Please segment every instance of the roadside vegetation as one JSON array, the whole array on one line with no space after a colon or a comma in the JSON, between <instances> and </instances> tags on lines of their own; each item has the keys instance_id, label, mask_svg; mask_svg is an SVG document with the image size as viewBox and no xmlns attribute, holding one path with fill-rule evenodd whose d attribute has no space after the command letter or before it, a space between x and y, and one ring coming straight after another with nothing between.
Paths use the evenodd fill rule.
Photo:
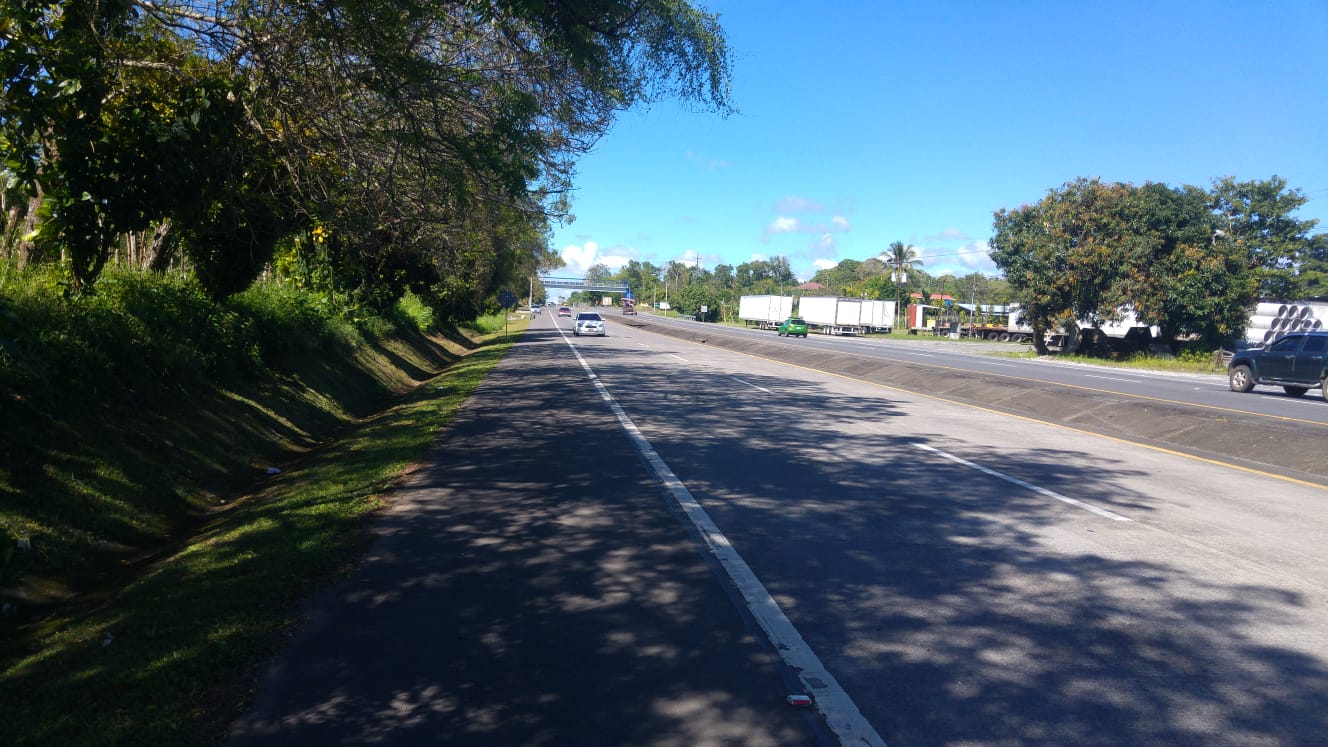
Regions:
<instances>
[{"instance_id":1,"label":"roadside vegetation","mask_svg":"<svg viewBox=\"0 0 1328 747\"><path fill-rule=\"evenodd\" d=\"M1219 352L1209 351L1198 345L1183 346L1175 355L1163 355L1142 351L1129 353L1075 354L1059 354L1055 356L1058 361L1137 369L1199 373L1212 373L1224 371ZM965 346L972 345L999 345L1002 349L985 353L994 357L1019 358L1036 358L1041 355L1030 345L1011 342L997 343L974 337L963 337L955 340L942 336L914 335L902 330L894 330L888 333L878 332L867 334L863 338L909 342L932 341L949 345ZM735 328L752 328L742 321L731 320L720 323ZM677 312L657 312L661 315L677 316Z\"/></svg>"},{"instance_id":2,"label":"roadside vegetation","mask_svg":"<svg viewBox=\"0 0 1328 747\"><path fill-rule=\"evenodd\" d=\"M1300 301L1328 297L1328 234L1316 231L1318 222L1294 217L1310 198L1278 176L1263 180L1215 179L1209 189L1186 185L1106 183L1096 179L1078 179L1052 189L1038 202L994 213L990 255L1002 276L929 274L916 248L897 240L871 258L841 260L836 266L819 270L808 284L799 283L785 256L709 268L674 260L662 266L632 259L616 271L598 264L586 276L597 284L627 283L640 306L667 299L673 310L708 321L735 321L742 295L829 296L898 302L901 317L910 304L941 308L950 322L1006 324L1005 307L1019 305L1021 321L1032 328L1035 350L1049 355L1048 336L1062 332L1071 340L1067 349L1091 348L1090 356L1113 361L1119 354L1090 330L1132 315L1139 327L1157 327L1160 335L1149 343L1180 354L1195 346L1211 352L1244 344L1244 331L1259 300ZM602 293L573 294L572 300L598 303Z\"/></svg>"},{"instance_id":3,"label":"roadside vegetation","mask_svg":"<svg viewBox=\"0 0 1328 747\"><path fill-rule=\"evenodd\" d=\"M1058 354L1054 359L1061 362L1087 364L1128 369L1206 374L1225 373L1225 363L1220 353L1198 349L1185 349L1173 356L1155 354L1147 352L1138 352L1116 356L1108 355ZM1036 358L1042 355L1028 348L1016 351L991 353L995 356L1015 358Z\"/></svg>"},{"instance_id":4,"label":"roadside vegetation","mask_svg":"<svg viewBox=\"0 0 1328 747\"><path fill-rule=\"evenodd\" d=\"M716 16L682 0L610 1L586 7L507 0L386 4L352 0L329 7L244 1L212 5L0 0L0 626L0 721L8 744L195 744L211 740L243 697L248 671L275 647L296 599L355 559L382 491L423 455L448 417L504 351L510 309L538 274L562 263L546 242L552 222L568 220L575 165L625 110L666 97L721 116L729 113L729 48Z\"/></svg>"},{"instance_id":5,"label":"roadside vegetation","mask_svg":"<svg viewBox=\"0 0 1328 747\"><path fill-rule=\"evenodd\" d=\"M383 505L383 493L436 443L440 429L508 347L501 315L458 326L435 324L427 308L408 297L387 314L370 316L316 295L265 282L218 304L190 277L110 270L95 293L71 304L52 291L53 276L0 266L0 338L6 341L0 368L0 588L0 691L7 741L12 744L199 744L217 739L246 698L254 669L280 645L298 601L354 563L366 543L366 519Z\"/></svg>"}]
</instances>

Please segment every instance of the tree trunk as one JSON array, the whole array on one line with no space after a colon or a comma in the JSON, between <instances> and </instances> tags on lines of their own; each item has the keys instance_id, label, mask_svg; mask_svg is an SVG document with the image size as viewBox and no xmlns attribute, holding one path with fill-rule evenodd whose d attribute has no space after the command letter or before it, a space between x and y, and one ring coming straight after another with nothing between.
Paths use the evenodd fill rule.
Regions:
<instances>
[{"instance_id":1,"label":"tree trunk","mask_svg":"<svg viewBox=\"0 0 1328 747\"><path fill-rule=\"evenodd\" d=\"M1050 350L1046 343L1046 334L1041 324L1034 320L1029 322L1033 328L1033 343L1035 352L1040 355L1050 355Z\"/></svg>"},{"instance_id":2,"label":"tree trunk","mask_svg":"<svg viewBox=\"0 0 1328 747\"><path fill-rule=\"evenodd\" d=\"M165 272L171 265L177 254L179 243L171 221L168 217L154 226L151 236L145 243L144 252L146 259L145 266L153 272Z\"/></svg>"}]
</instances>

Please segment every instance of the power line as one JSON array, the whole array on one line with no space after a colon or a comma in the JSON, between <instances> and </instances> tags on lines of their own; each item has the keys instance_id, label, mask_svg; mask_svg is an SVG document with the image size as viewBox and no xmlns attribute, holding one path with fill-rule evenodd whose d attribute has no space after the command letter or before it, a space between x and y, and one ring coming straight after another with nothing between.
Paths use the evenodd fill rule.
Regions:
<instances>
[{"instance_id":1,"label":"power line","mask_svg":"<svg viewBox=\"0 0 1328 747\"><path fill-rule=\"evenodd\" d=\"M988 254L990 250L960 250L955 252L949 253L933 254L929 253L925 255L928 258L959 256L970 254Z\"/></svg>"}]
</instances>

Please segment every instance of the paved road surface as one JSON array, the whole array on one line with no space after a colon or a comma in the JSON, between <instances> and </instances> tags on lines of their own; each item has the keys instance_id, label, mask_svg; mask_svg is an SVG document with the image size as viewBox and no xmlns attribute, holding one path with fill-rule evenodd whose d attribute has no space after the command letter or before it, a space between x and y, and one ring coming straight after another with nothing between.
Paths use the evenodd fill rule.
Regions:
<instances>
[{"instance_id":1,"label":"paved road surface","mask_svg":"<svg viewBox=\"0 0 1328 747\"><path fill-rule=\"evenodd\" d=\"M752 622L741 617L706 556L667 503L558 334L549 327L531 331L502 361L459 415L430 466L411 476L377 531L378 539L358 573L310 602L305 625L263 681L254 708L234 726L233 744L670 745L794 745L827 743L828 737L811 711L786 704L788 677Z\"/></svg>"},{"instance_id":2,"label":"paved road surface","mask_svg":"<svg viewBox=\"0 0 1328 747\"><path fill-rule=\"evenodd\" d=\"M670 504L684 485L725 536L715 545L733 548L866 721L877 745L1101 744L1296 745L1328 742L1328 528L1321 485L950 402L632 329L611 318L609 338L576 338L573 352L546 316L504 360L457 422L435 464L411 478L361 573L311 604L311 623L277 664L252 713L238 723L236 743L813 744L829 740L819 720L782 702L796 682L761 642L766 613L737 613L750 599L730 592ZM626 431L677 476L667 496L645 469ZM596 390L607 387L628 431Z\"/></svg>"}]
</instances>

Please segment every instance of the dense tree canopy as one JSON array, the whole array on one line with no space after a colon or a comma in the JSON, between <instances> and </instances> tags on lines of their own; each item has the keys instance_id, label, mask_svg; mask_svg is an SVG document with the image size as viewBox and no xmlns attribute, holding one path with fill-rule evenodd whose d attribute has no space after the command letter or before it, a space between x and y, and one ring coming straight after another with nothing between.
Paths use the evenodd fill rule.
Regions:
<instances>
[{"instance_id":1,"label":"dense tree canopy","mask_svg":"<svg viewBox=\"0 0 1328 747\"><path fill-rule=\"evenodd\" d=\"M213 5L177 0L0 0L0 148L3 152L3 254L30 262L64 261L74 291L90 287L115 256L156 268L184 263L219 297L243 288L267 267L296 270L300 282L325 284L370 303L382 303L409 288L457 314L466 314L500 286L552 264L546 246L549 221L568 217L567 195L576 161L626 108L667 95L718 113L729 112L727 43L715 16L680 0L551 0L413 0L399 4L360 0L276 3L249 0Z\"/></svg>"},{"instance_id":2,"label":"dense tree canopy","mask_svg":"<svg viewBox=\"0 0 1328 747\"><path fill-rule=\"evenodd\" d=\"M1044 351L1043 334L1057 328L1071 329L1118 319L1128 309L1144 324L1160 328L1163 343L1194 338L1214 347L1241 333L1253 304L1260 296L1297 297L1320 278L1313 256L1323 240L1308 235L1316 222L1295 220L1289 214L1305 202L1299 191L1287 191L1284 179L1240 183L1219 179L1211 192L1189 186L1174 188L1161 184L1134 185L1079 179L1052 190L1038 203L995 213L991 258L1004 273L1027 321L1037 330L1036 345Z\"/></svg>"}]
</instances>

